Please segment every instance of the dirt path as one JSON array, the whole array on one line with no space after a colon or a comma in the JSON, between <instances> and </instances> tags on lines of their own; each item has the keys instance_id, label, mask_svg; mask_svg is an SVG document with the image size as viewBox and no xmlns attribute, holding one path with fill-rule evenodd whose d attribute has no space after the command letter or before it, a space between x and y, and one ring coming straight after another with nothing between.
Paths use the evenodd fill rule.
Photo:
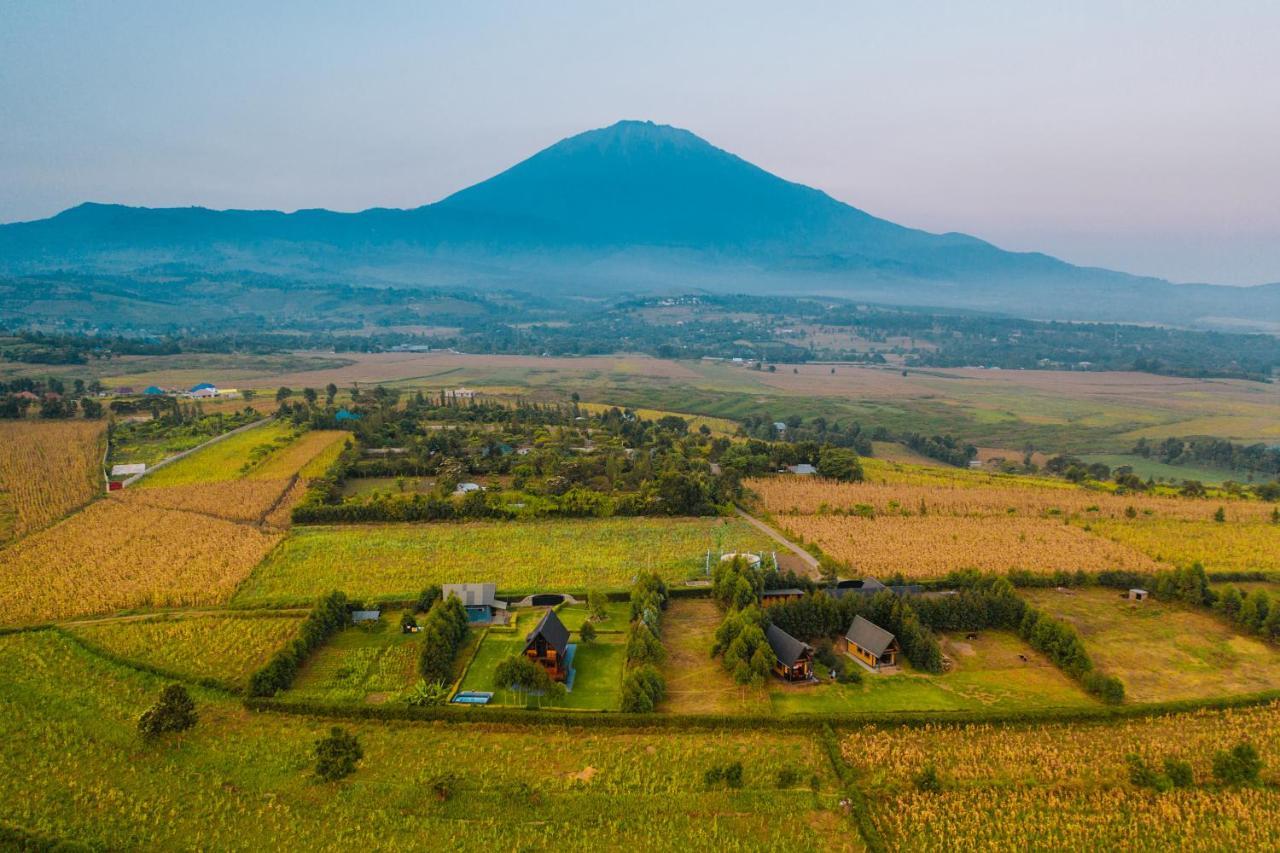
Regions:
<instances>
[{"instance_id":1,"label":"dirt path","mask_svg":"<svg viewBox=\"0 0 1280 853\"><path fill-rule=\"evenodd\" d=\"M740 507L735 506L737 513L750 524L785 547L801 561L807 567L809 575L817 579L820 575L819 560L788 539L773 527L749 514Z\"/></svg>"},{"instance_id":2,"label":"dirt path","mask_svg":"<svg viewBox=\"0 0 1280 853\"><path fill-rule=\"evenodd\" d=\"M149 620L172 617L179 618L209 616L224 616L253 618L254 614L267 613L278 615L306 615L312 608L300 607L272 609L239 609L217 608L161 610L142 613L81 618L54 623L62 627L71 627L95 624L120 623Z\"/></svg>"}]
</instances>

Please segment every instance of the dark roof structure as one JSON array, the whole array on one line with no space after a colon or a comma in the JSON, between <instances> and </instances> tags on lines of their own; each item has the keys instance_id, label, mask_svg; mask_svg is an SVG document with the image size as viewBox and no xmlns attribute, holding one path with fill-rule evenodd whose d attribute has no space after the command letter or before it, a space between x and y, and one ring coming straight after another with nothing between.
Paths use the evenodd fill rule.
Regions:
<instances>
[{"instance_id":1,"label":"dark roof structure","mask_svg":"<svg viewBox=\"0 0 1280 853\"><path fill-rule=\"evenodd\" d=\"M788 667L794 666L806 653L812 656L813 648L807 644L800 641L771 623L766 630L766 637L778 661Z\"/></svg>"},{"instance_id":2,"label":"dark roof structure","mask_svg":"<svg viewBox=\"0 0 1280 853\"><path fill-rule=\"evenodd\" d=\"M527 635L525 649L526 653L540 635L549 646L555 649L558 658L563 658L567 649L569 637L569 631L559 619L554 610L548 609L534 629Z\"/></svg>"},{"instance_id":3,"label":"dark roof structure","mask_svg":"<svg viewBox=\"0 0 1280 853\"><path fill-rule=\"evenodd\" d=\"M847 640L877 657L881 656L895 641L894 635L859 615L855 617L851 626L846 635Z\"/></svg>"},{"instance_id":4,"label":"dark roof structure","mask_svg":"<svg viewBox=\"0 0 1280 853\"><path fill-rule=\"evenodd\" d=\"M886 586L874 578L867 577L860 579L849 579L837 580L836 584L827 591L832 597L838 599L848 594L873 595L887 588Z\"/></svg>"},{"instance_id":5,"label":"dark roof structure","mask_svg":"<svg viewBox=\"0 0 1280 853\"><path fill-rule=\"evenodd\" d=\"M762 597L773 597L786 596L791 597L804 595L805 590L798 588L782 588L778 589L766 589L762 591Z\"/></svg>"},{"instance_id":6,"label":"dark roof structure","mask_svg":"<svg viewBox=\"0 0 1280 853\"><path fill-rule=\"evenodd\" d=\"M443 584L442 589L442 596L447 599L451 595L460 599L465 607L486 607L502 610L507 610L506 602L495 599L496 583L468 583L466 584Z\"/></svg>"}]
</instances>

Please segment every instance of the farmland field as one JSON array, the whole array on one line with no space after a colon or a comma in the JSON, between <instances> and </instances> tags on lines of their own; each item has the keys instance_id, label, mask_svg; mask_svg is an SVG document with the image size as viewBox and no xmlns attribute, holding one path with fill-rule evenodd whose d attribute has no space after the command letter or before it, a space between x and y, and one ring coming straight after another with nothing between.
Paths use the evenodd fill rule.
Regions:
<instances>
[{"instance_id":1,"label":"farmland field","mask_svg":"<svg viewBox=\"0 0 1280 853\"><path fill-rule=\"evenodd\" d=\"M1280 524L1259 521L1218 523L1210 521L1184 522L1171 522L1158 519L1138 519L1131 521L1103 521L1091 523L1092 532L1144 553L1159 561L1181 566L1199 562L1210 572L1280 571Z\"/></svg>"},{"instance_id":2,"label":"farmland field","mask_svg":"<svg viewBox=\"0 0 1280 853\"><path fill-rule=\"evenodd\" d=\"M957 569L976 568L990 573L1019 569L1037 572L1122 569L1140 572L1155 572L1160 566L1144 554L1059 521L1016 517L911 517L889 516L874 519L811 515L788 515L777 518L781 527L808 542L819 544L824 552L849 565L856 574L891 575L900 572L910 579L940 578Z\"/></svg>"},{"instance_id":3,"label":"farmland field","mask_svg":"<svg viewBox=\"0 0 1280 853\"><path fill-rule=\"evenodd\" d=\"M328 702L379 702L391 700L415 685L419 679L417 666L422 646L421 634L404 634L399 628L399 612L386 612L377 622L348 628L335 635L308 660L285 695L288 699L310 699Z\"/></svg>"},{"instance_id":4,"label":"farmland field","mask_svg":"<svg viewBox=\"0 0 1280 853\"><path fill-rule=\"evenodd\" d=\"M255 448L278 440L283 441L291 434L290 428L284 423L271 422L228 437L152 473L140 480L137 487L153 488L238 479L245 474L245 466L250 465L250 453ZM279 455L277 450L272 456ZM296 466L290 473L296 472Z\"/></svg>"},{"instance_id":5,"label":"farmland field","mask_svg":"<svg viewBox=\"0 0 1280 853\"><path fill-rule=\"evenodd\" d=\"M94 646L123 658L146 664L188 679L211 679L229 685L240 686L278 650L297 635L301 622L301 614L287 615L253 614L247 615L200 614L190 616L92 622L69 626L69 630Z\"/></svg>"},{"instance_id":6,"label":"farmland field","mask_svg":"<svg viewBox=\"0 0 1280 853\"><path fill-rule=\"evenodd\" d=\"M1056 849L1273 849L1280 840L1274 822L1261 818L1280 804L1274 789L1190 789L1160 794L1131 787L1125 755L1133 751L1158 768L1166 757L1189 761L1196 784L1210 783L1212 754L1246 739L1258 749L1267 767L1262 777L1273 784L1280 757L1280 707L1273 705L1225 711L1188 713L1108 723L1044 723L1033 725L938 725L901 731L868 726L846 732L842 748L845 758L864 776L875 821L890 848L944 850L986 847ZM916 793L911 780L928 764L934 765L944 790L934 794Z\"/></svg>"},{"instance_id":7,"label":"farmland field","mask_svg":"<svg viewBox=\"0 0 1280 853\"><path fill-rule=\"evenodd\" d=\"M769 701L766 689L738 686L718 661L710 656L716 630L724 616L710 598L676 599L671 601L663 618L662 633L667 656L660 669L667 685L666 697L657 710L670 713L711 713L720 714L769 713Z\"/></svg>"},{"instance_id":8,"label":"farmland field","mask_svg":"<svg viewBox=\"0 0 1280 853\"><path fill-rule=\"evenodd\" d=\"M702 571L707 550L765 549L770 541L742 521L724 519L621 519L358 526L309 526L295 529L287 540L256 571L234 599L238 605L307 602L335 587L361 599L401 600L412 598L427 584L482 580L495 583L504 592L526 592L624 588L639 571L655 570L671 581L681 581Z\"/></svg>"},{"instance_id":9,"label":"farmland field","mask_svg":"<svg viewBox=\"0 0 1280 853\"><path fill-rule=\"evenodd\" d=\"M0 823L48 836L98 843L106 847L265 849L293 836L320 839L317 849L352 849L376 837L380 845L401 847L506 848L514 837L533 848L594 849L601 839L634 849L649 846L655 838L678 839L688 849L731 849L761 845L800 850L861 849L857 832L838 810L839 788L818 741L804 733L537 730L489 725L467 728L361 722L345 724L359 737L365 754L357 774L338 785L319 784L312 771L314 742L331 725L329 721L246 711L235 704L195 690L199 719L195 728L162 744L143 745L136 734L136 717L156 698L164 680L107 663L49 632L0 637L6 676L0 683L0 764L25 770L0 776ZM743 788L706 790L703 771L733 760L743 764ZM453 797L441 802L431 784L449 773ZM795 785L779 790L778 772L793 770ZM477 760L477 743L499 760ZM773 819L779 808L796 818L785 823Z\"/></svg>"},{"instance_id":10,"label":"farmland field","mask_svg":"<svg viewBox=\"0 0 1280 853\"><path fill-rule=\"evenodd\" d=\"M1255 692L1280 688L1280 647L1243 634L1209 613L1150 599L1132 604L1112 590L1087 589L1064 593L1051 590L1027 590L1024 597L1050 614L1066 620L1077 628L1095 665L1124 682L1127 696L1135 701L1157 701Z\"/></svg>"},{"instance_id":11,"label":"farmland field","mask_svg":"<svg viewBox=\"0 0 1280 853\"><path fill-rule=\"evenodd\" d=\"M112 497L96 502L58 524L30 536L0 552L0 570L7 581L0 587L0 606L7 622L28 623L136 608L221 604L281 538L279 533L200 514L152 507Z\"/></svg>"},{"instance_id":12,"label":"farmland field","mask_svg":"<svg viewBox=\"0 0 1280 853\"><path fill-rule=\"evenodd\" d=\"M11 539L20 537L47 525L91 500L102 491L102 458L105 447L105 421L0 421L0 547Z\"/></svg>"}]
</instances>

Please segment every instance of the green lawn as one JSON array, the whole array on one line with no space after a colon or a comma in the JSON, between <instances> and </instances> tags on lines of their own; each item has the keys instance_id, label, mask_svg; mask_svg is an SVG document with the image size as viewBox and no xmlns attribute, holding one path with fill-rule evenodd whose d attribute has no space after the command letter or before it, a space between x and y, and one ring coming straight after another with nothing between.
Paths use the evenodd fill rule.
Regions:
<instances>
[{"instance_id":1,"label":"green lawn","mask_svg":"<svg viewBox=\"0 0 1280 853\"><path fill-rule=\"evenodd\" d=\"M606 606L607 619L593 623L598 633L625 632L628 627L630 612L630 603L626 601L609 601ZM561 606L557 611L558 616L569 630L576 633L589 616L589 612L585 604Z\"/></svg>"},{"instance_id":2,"label":"green lawn","mask_svg":"<svg viewBox=\"0 0 1280 853\"><path fill-rule=\"evenodd\" d=\"M885 675L864 672L862 685L845 685L827 682L811 686L794 686L772 681L770 688L770 702L777 713L885 712L898 711L1013 710L1088 706L1096 703L1077 684L1010 632L982 631L975 640L966 640L964 634L943 636L942 648L955 664L951 670L938 676L920 673L905 665L901 674Z\"/></svg>"},{"instance_id":3,"label":"green lawn","mask_svg":"<svg viewBox=\"0 0 1280 853\"><path fill-rule=\"evenodd\" d=\"M411 599L432 583L495 582L502 593L626 589L639 571L654 570L673 583L702 573L706 551L769 549L771 541L741 520L716 518L614 518L592 520L319 526L294 527L287 539L257 568L234 597L235 605L303 604L335 588L366 601Z\"/></svg>"},{"instance_id":4,"label":"green lawn","mask_svg":"<svg viewBox=\"0 0 1280 853\"><path fill-rule=\"evenodd\" d=\"M620 706L622 673L625 661L625 635L618 633L601 633L594 642L583 643L567 618L566 625L572 630L570 642L577 645L574 659L575 679L574 688L564 698L546 706L586 710L615 710ZM489 692L496 693L492 704L520 704L519 697L504 690L498 690L493 678L496 667L504 658L522 653L527 632L531 630L541 616L541 610L517 611L518 622L515 631L491 626L477 648L459 690ZM562 608L560 614L567 610L576 608ZM625 627L625 622L619 619L618 623ZM581 617L575 623L581 624Z\"/></svg>"}]
</instances>

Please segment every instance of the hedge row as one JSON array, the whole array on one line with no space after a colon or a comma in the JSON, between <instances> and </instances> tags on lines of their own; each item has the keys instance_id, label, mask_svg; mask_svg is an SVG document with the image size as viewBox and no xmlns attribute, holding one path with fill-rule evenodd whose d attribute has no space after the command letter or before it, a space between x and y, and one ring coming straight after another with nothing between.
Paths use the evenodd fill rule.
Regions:
<instances>
[{"instance_id":1,"label":"hedge row","mask_svg":"<svg viewBox=\"0 0 1280 853\"><path fill-rule=\"evenodd\" d=\"M250 695L256 697L269 697L290 686L306 658L333 634L348 624L352 607L345 594L335 591L319 600L300 628L298 637L274 655L264 667L250 677L248 691Z\"/></svg>"},{"instance_id":2,"label":"hedge row","mask_svg":"<svg viewBox=\"0 0 1280 853\"><path fill-rule=\"evenodd\" d=\"M234 694L243 693L243 686L210 677L194 677L180 674L164 668L122 656L59 626L55 626L51 629L60 636L80 647L88 653L117 665L154 675L168 680L188 683L223 692Z\"/></svg>"},{"instance_id":3,"label":"hedge row","mask_svg":"<svg viewBox=\"0 0 1280 853\"><path fill-rule=\"evenodd\" d=\"M464 605L457 597L452 595L447 598L436 599L419 626L424 636L419 662L419 672L427 683L447 684L451 682L455 658L467 635L468 629L468 618Z\"/></svg>"}]
</instances>

